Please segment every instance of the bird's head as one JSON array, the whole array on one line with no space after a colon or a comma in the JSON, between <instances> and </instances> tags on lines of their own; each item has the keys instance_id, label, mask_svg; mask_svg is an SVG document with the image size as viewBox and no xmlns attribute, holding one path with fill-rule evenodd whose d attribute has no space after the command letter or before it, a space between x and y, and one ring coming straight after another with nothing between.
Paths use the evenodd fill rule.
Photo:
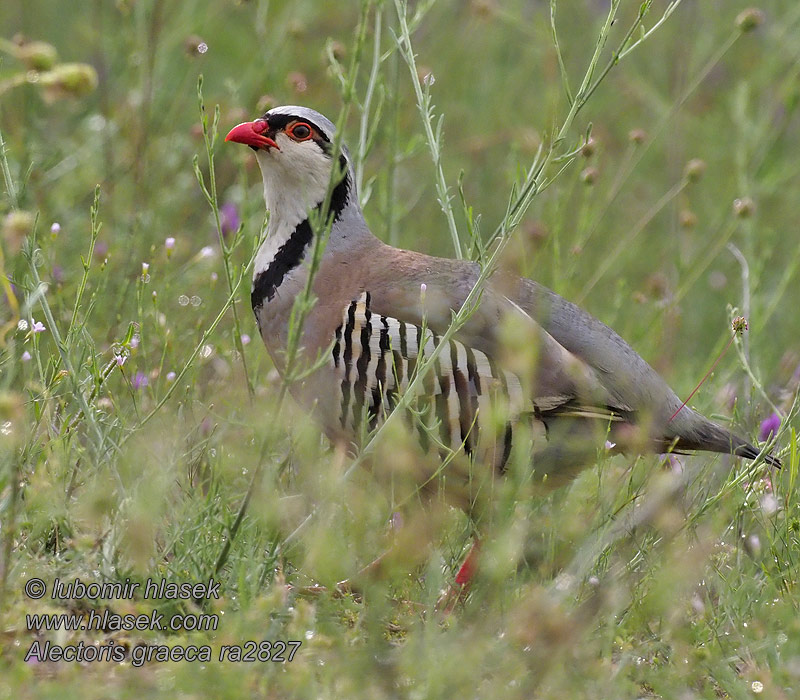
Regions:
<instances>
[{"instance_id":1,"label":"bird's head","mask_svg":"<svg viewBox=\"0 0 800 700\"><path fill-rule=\"evenodd\" d=\"M239 124L228 133L224 140L249 145L255 152L264 182L264 191L266 203L273 216L283 216L294 219L323 201L329 184L333 162L333 142L336 129L333 123L321 114L311 109L299 106L281 106L270 110L256 120ZM332 208L346 204L352 188L347 151L343 149L340 155L340 162L345 171L344 179L339 185L332 201Z\"/></svg>"}]
</instances>

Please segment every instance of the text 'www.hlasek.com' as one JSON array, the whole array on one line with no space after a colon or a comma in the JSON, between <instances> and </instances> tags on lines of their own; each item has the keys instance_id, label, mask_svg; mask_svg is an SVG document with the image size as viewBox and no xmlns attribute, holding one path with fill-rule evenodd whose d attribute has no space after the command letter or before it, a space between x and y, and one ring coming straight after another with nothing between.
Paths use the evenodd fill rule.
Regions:
<instances>
[{"instance_id":1,"label":"text 'www.hlasek.com'","mask_svg":"<svg viewBox=\"0 0 800 700\"><path fill-rule=\"evenodd\" d=\"M132 614L118 614L106 607L89 607L85 601L126 600L192 601L200 606L205 601L219 598L220 583L212 578L200 583L179 583L150 579L140 583L127 579L123 582L87 583L77 579L66 582L56 578L50 586L42 578L31 578L23 585L27 598L38 600L48 598L53 601L84 601L79 612L26 614L26 628L38 637L52 632L61 640L65 634L94 631L103 633L152 631L165 633L178 632L212 632L217 630L220 615L211 613L184 613L164 614L154 609L148 613ZM208 662L213 660L250 663L267 662L291 662L303 642L290 640L247 640L240 644L222 645L215 649L206 644L153 644L139 643L133 646L110 639L102 643L55 643L49 640L35 639L25 653L25 661L29 663L54 662L130 662L135 668L148 663L191 661Z\"/></svg>"}]
</instances>

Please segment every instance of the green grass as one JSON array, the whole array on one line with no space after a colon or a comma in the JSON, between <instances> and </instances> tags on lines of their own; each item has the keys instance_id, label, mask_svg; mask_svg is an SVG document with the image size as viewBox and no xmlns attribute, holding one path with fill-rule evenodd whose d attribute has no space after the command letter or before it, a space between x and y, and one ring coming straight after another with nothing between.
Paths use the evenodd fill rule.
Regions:
<instances>
[{"instance_id":1,"label":"green grass","mask_svg":"<svg viewBox=\"0 0 800 700\"><path fill-rule=\"evenodd\" d=\"M607 16L608 2L556 3L557 50L547 2L423 2L420 20L408 15L417 72L409 71L395 2L324 8L318 3L150 0L59 4L38 0L0 2L0 134L5 145L0 198L0 577L0 697L308 697L319 698L794 697L800 684L798 457L793 404L798 387L800 321L795 308L800 261L796 232L800 141L800 9L790 0L762 1L763 25L742 33L735 20L749 5L739 0L687 2L616 65L608 63L639 15L640 3L623 0L585 88L612 67L578 111L571 111ZM367 220L377 235L393 244L442 255L490 256L503 233L499 264L537 279L611 324L686 397L730 340L730 319L743 313L750 324L690 403L756 440L760 423L776 409L786 415L775 448L786 465L780 472L709 454L678 459L604 457L569 486L547 496L530 493L525 454L516 454L484 517L483 565L468 600L447 617L433 607L469 547L471 526L464 514L439 503L416 508L411 454L390 429L362 466L331 448L281 388L249 310L249 267L264 221L261 177L248 149L226 148L218 134L272 104L305 104L344 122L344 136L355 158ZM52 643L210 645L213 651L249 640L302 640L292 663L24 663L35 639ZM36 601L22 587L32 577L90 582L221 581L220 600ZM25 614L107 609L116 613L219 614L213 632L31 632ZM391 537L387 523L402 501L405 522L395 556L380 574L363 582L363 597L300 594L299 588L349 577L383 551ZM506 207L534 164L550 184L519 206L527 212L512 232ZM56 48L56 65L36 74L16 43L18 33ZM655 2L642 23L647 31L662 17L667 3ZM89 64L98 76L79 68L65 78L60 62ZM17 329L20 319L45 323L41 334ZM223 205L234 205L242 226L228 226ZM205 117L197 106L200 74ZM580 149L591 124L592 146Z\"/></svg>"}]
</instances>

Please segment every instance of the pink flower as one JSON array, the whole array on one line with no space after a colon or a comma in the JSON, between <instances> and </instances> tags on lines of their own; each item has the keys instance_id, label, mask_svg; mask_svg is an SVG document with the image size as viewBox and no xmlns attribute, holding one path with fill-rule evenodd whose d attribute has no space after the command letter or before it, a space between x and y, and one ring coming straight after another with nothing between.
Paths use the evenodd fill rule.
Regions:
<instances>
[{"instance_id":1,"label":"pink flower","mask_svg":"<svg viewBox=\"0 0 800 700\"><path fill-rule=\"evenodd\" d=\"M781 419L779 415L773 412L768 418L761 422L759 430L759 441L765 441L777 433L781 423Z\"/></svg>"},{"instance_id":2,"label":"pink flower","mask_svg":"<svg viewBox=\"0 0 800 700\"><path fill-rule=\"evenodd\" d=\"M109 249L108 243L104 241L98 241L95 245L94 251L94 255L97 259L101 261L105 259L108 253Z\"/></svg>"},{"instance_id":3,"label":"pink flower","mask_svg":"<svg viewBox=\"0 0 800 700\"><path fill-rule=\"evenodd\" d=\"M148 377L143 373L139 371L134 376L131 382L132 387L136 390L143 388L148 386L149 382Z\"/></svg>"},{"instance_id":4,"label":"pink flower","mask_svg":"<svg viewBox=\"0 0 800 700\"><path fill-rule=\"evenodd\" d=\"M46 329L45 325L41 322L38 322L32 319L31 329L33 333L40 333L45 331Z\"/></svg>"},{"instance_id":5,"label":"pink flower","mask_svg":"<svg viewBox=\"0 0 800 700\"><path fill-rule=\"evenodd\" d=\"M232 202L226 202L219 208L221 230L224 237L236 232L239 227L241 222L237 208Z\"/></svg>"},{"instance_id":6,"label":"pink flower","mask_svg":"<svg viewBox=\"0 0 800 700\"><path fill-rule=\"evenodd\" d=\"M31 360L31 355L27 350L22 353L21 358L22 362L27 362Z\"/></svg>"}]
</instances>

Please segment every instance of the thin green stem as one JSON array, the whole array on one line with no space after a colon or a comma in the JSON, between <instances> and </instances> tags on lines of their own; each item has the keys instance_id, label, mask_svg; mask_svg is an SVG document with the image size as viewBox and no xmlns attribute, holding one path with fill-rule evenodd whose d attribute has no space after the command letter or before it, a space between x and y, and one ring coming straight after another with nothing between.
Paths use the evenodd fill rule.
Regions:
<instances>
[{"instance_id":1,"label":"thin green stem","mask_svg":"<svg viewBox=\"0 0 800 700\"><path fill-rule=\"evenodd\" d=\"M433 82L432 74L425 77L426 83L424 89L417 69L415 56L411 42L411 34L407 19L407 2L403 0L394 0L399 23L400 33L395 39L402 55L408 66L418 109L422 122L426 140L434 165L436 189L439 203L447 223L455 253L457 258L463 258L461 243L442 162L442 153L441 149L443 120L441 116L435 129L433 125L434 111L430 93Z\"/></svg>"},{"instance_id":2,"label":"thin green stem","mask_svg":"<svg viewBox=\"0 0 800 700\"><path fill-rule=\"evenodd\" d=\"M219 105L215 106L214 115L210 129L202 92L203 82L203 75L198 76L197 91L200 116L205 148L209 170L209 182L207 188L202 174L198 166L196 156L193 164L196 176L213 214L220 247L223 259L223 267L229 294L233 293L234 287L231 254L233 246L229 247L226 243L219 210L214 159L215 146L218 135L218 127L220 114ZM252 400L254 394L254 388L249 375L244 348L241 338L242 333L235 297L231 303L234 325L234 340L241 362L248 393ZM239 236L240 231L236 231L234 235Z\"/></svg>"}]
</instances>

